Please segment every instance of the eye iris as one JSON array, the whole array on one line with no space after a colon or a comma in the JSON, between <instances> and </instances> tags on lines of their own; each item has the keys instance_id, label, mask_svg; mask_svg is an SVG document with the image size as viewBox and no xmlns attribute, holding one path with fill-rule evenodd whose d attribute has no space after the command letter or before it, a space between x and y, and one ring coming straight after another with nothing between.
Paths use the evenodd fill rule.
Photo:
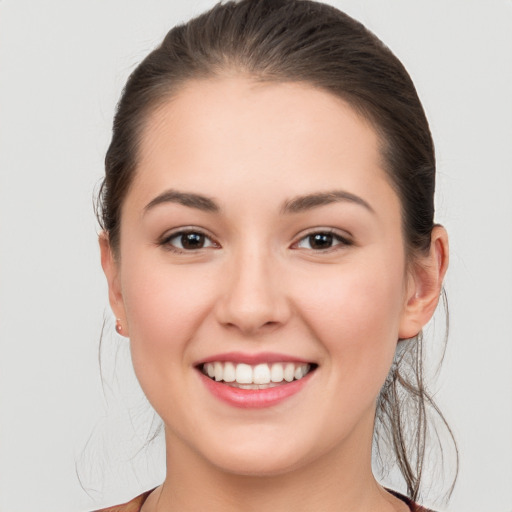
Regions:
<instances>
[{"instance_id":1,"label":"eye iris","mask_svg":"<svg viewBox=\"0 0 512 512\"><path fill-rule=\"evenodd\" d=\"M331 247L333 242L333 238L332 234L326 233L317 233L309 236L309 240L310 246L314 249L325 249Z\"/></svg>"},{"instance_id":2,"label":"eye iris","mask_svg":"<svg viewBox=\"0 0 512 512\"><path fill-rule=\"evenodd\" d=\"M181 244L184 249L198 249L203 247L205 242L205 236L199 233L186 233L181 235Z\"/></svg>"}]
</instances>

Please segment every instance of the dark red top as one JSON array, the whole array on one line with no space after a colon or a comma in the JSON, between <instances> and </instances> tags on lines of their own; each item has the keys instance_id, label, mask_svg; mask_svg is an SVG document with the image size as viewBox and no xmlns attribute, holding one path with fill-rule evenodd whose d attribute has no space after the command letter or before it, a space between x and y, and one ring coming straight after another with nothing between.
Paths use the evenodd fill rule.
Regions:
<instances>
[{"instance_id":1,"label":"dark red top","mask_svg":"<svg viewBox=\"0 0 512 512\"><path fill-rule=\"evenodd\" d=\"M140 512L141 508L143 504L146 500L149 495L152 491L147 491L128 502L124 504L116 506L105 508L94 512ZM406 503L409 507L412 512L435 512L425 508L418 505L413 502L408 498L394 491L388 489L389 492Z\"/></svg>"}]
</instances>

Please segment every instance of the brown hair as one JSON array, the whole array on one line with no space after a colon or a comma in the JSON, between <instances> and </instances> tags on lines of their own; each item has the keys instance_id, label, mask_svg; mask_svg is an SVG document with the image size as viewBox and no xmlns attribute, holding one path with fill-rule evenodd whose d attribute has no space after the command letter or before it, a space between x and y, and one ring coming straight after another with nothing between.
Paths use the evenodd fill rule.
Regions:
<instances>
[{"instance_id":1,"label":"brown hair","mask_svg":"<svg viewBox=\"0 0 512 512\"><path fill-rule=\"evenodd\" d=\"M373 124L380 138L385 169L401 202L404 239L410 259L429 250L434 218L435 159L433 142L425 114L411 79L402 64L384 44L361 24L334 7L307 0L244 0L218 4L206 13L170 30L159 47L150 53L129 77L115 114L112 140L105 158L106 175L100 190L97 207L98 217L114 251L118 252L121 207L137 170L138 147L148 115L160 104L176 94L184 83L193 79L221 76L235 72L263 82L303 82L323 89L343 99ZM424 386L421 335L417 339L400 342L392 369L379 397L376 418L376 439L382 439L393 447L398 466L405 479L410 497L416 500L419 492L426 444L428 410L433 411L448 426ZM412 408L415 414L404 414Z\"/></svg>"}]
</instances>

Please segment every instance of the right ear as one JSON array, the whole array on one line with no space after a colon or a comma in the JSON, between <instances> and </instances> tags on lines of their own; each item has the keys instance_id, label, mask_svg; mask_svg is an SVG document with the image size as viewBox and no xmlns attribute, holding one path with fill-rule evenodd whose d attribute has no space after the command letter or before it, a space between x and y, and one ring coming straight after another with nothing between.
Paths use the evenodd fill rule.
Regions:
<instances>
[{"instance_id":1,"label":"right ear","mask_svg":"<svg viewBox=\"0 0 512 512\"><path fill-rule=\"evenodd\" d=\"M122 328L122 335L128 336L128 329L120 280L120 274L119 263L115 256L109 240L108 234L104 231L99 234L99 242L101 257L101 264L107 280L109 295L109 302L112 310Z\"/></svg>"}]
</instances>

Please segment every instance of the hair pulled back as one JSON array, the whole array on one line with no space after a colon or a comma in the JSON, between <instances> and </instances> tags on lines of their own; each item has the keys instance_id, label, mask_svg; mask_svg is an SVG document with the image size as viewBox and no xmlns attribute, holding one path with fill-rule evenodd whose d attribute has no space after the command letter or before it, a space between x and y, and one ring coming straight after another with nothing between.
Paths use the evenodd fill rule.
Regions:
<instances>
[{"instance_id":1,"label":"hair pulled back","mask_svg":"<svg viewBox=\"0 0 512 512\"><path fill-rule=\"evenodd\" d=\"M308 0L243 0L218 4L207 12L169 31L161 44L144 59L129 77L118 105L113 125L113 136L105 158L105 177L100 189L97 206L100 225L108 235L112 250L119 255L121 208L136 173L141 135L148 118L155 108L172 97L190 80L220 77L236 74L261 82L302 82L328 91L347 102L373 125L380 138L383 166L401 202L403 233L408 257L429 251L434 219L435 158L433 142L426 117L412 81L402 64L383 43L360 23L333 7ZM421 334L416 339L401 341L390 373L378 399L376 419L376 437L392 447L411 498L418 499L427 434L427 410L437 413L446 426L444 419L425 389L423 379Z\"/></svg>"}]
</instances>

